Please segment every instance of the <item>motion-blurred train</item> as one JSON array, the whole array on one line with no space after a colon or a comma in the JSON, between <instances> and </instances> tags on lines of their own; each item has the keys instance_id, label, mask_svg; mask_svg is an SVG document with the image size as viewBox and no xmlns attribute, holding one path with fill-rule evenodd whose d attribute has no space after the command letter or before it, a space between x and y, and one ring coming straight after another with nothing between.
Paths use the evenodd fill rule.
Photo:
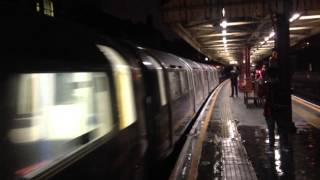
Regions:
<instances>
[{"instance_id":1,"label":"motion-blurred train","mask_svg":"<svg viewBox=\"0 0 320 180\"><path fill-rule=\"evenodd\" d=\"M155 163L167 157L189 124L208 96L219 83L218 71L215 67L202 64L164 52L135 46L130 43L99 36L75 25L44 17L6 17L1 20L2 26L0 38L1 48L0 58L2 62L0 80L1 108L0 137L0 179L113 179L141 179L145 177L145 172L150 162Z\"/></svg>"}]
</instances>

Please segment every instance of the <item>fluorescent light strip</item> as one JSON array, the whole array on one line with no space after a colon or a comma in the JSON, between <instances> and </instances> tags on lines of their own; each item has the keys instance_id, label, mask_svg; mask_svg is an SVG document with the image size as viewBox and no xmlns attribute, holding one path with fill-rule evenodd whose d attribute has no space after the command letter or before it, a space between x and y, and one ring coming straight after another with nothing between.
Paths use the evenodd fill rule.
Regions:
<instances>
[{"instance_id":1,"label":"fluorescent light strip","mask_svg":"<svg viewBox=\"0 0 320 180\"><path fill-rule=\"evenodd\" d=\"M223 42L223 40L215 40L211 41L205 41L204 44L211 44ZM247 39L226 39L227 42L233 42L240 41L244 41Z\"/></svg>"},{"instance_id":2,"label":"fluorescent light strip","mask_svg":"<svg viewBox=\"0 0 320 180\"><path fill-rule=\"evenodd\" d=\"M300 14L299 13L295 13L289 20L291 22L292 22L299 18L300 16Z\"/></svg>"},{"instance_id":3,"label":"fluorescent light strip","mask_svg":"<svg viewBox=\"0 0 320 180\"><path fill-rule=\"evenodd\" d=\"M302 27L290 27L289 29L290 31L301 30L312 29L312 27L304 26Z\"/></svg>"},{"instance_id":4,"label":"fluorescent light strip","mask_svg":"<svg viewBox=\"0 0 320 180\"><path fill-rule=\"evenodd\" d=\"M302 16L298 19L300 20L304 20L313 19L320 19L320 15L308 15L304 16Z\"/></svg>"},{"instance_id":5,"label":"fluorescent light strip","mask_svg":"<svg viewBox=\"0 0 320 180\"><path fill-rule=\"evenodd\" d=\"M227 26L238 26L242 25L253 24L257 22L251 21L244 21L242 22L229 22L228 21Z\"/></svg>"},{"instance_id":6,"label":"fluorescent light strip","mask_svg":"<svg viewBox=\"0 0 320 180\"><path fill-rule=\"evenodd\" d=\"M243 44L237 44L231 43L233 44L229 43L231 44L223 43L225 44L219 44L207 45L205 46L212 47L222 47L226 45L228 46L232 46L239 47L239 48L243 46Z\"/></svg>"},{"instance_id":7,"label":"fluorescent light strip","mask_svg":"<svg viewBox=\"0 0 320 180\"><path fill-rule=\"evenodd\" d=\"M213 37L222 36L228 36L232 35L237 36L242 36L250 34L249 32L235 32L233 33L228 33L224 34L222 33L212 34L200 35L199 38Z\"/></svg>"}]
</instances>

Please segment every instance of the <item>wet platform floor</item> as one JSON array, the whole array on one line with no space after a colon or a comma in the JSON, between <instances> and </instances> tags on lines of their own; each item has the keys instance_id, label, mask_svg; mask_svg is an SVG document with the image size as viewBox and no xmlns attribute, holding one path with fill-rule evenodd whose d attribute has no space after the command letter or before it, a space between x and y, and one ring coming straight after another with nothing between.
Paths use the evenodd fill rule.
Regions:
<instances>
[{"instance_id":1,"label":"wet platform floor","mask_svg":"<svg viewBox=\"0 0 320 180\"><path fill-rule=\"evenodd\" d=\"M289 135L292 143L292 149L289 151L282 151L279 144L279 136L276 135L275 151L269 151L268 146L267 126L262 113L262 108L255 107L247 108L244 103L243 98L243 94L240 93L238 97L233 98L229 97L230 89L230 85L226 84L221 91L215 104L213 114L207 128L206 136L203 145L200 161L198 167L198 174L197 179L201 180L224 179L254 179L265 180L282 179L313 180L320 179L320 131L315 124L320 122L319 113L300 104L293 101L293 120L297 128L297 132Z\"/></svg>"}]
</instances>

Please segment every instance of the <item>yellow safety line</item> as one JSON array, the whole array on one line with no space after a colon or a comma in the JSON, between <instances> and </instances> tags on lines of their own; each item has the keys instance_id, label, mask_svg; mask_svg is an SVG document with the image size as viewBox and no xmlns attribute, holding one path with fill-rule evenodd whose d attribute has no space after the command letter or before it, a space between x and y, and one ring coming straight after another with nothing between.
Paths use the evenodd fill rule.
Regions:
<instances>
[{"instance_id":1,"label":"yellow safety line","mask_svg":"<svg viewBox=\"0 0 320 180\"><path fill-rule=\"evenodd\" d=\"M212 114L216 100L220 91L227 81L226 81L220 86L219 86L211 101L208 112L206 115L205 119L203 122L203 127L202 127L199 135L198 140L195 147L194 146L195 150L193 153L193 157L191 163L190 172L188 177L187 180L195 180L197 177L198 164L201 156L202 149L203 143L208 125L211 117L212 117Z\"/></svg>"},{"instance_id":2,"label":"yellow safety line","mask_svg":"<svg viewBox=\"0 0 320 180\"><path fill-rule=\"evenodd\" d=\"M318 112L320 112L320 106L317 105L302 99L292 95L292 97L291 95L292 100L305 106Z\"/></svg>"},{"instance_id":3,"label":"yellow safety line","mask_svg":"<svg viewBox=\"0 0 320 180\"><path fill-rule=\"evenodd\" d=\"M320 118L315 115L312 113L296 106L293 109L294 112L300 116L304 118L305 122L306 121L313 126L317 128L320 128Z\"/></svg>"},{"instance_id":4,"label":"yellow safety line","mask_svg":"<svg viewBox=\"0 0 320 180\"><path fill-rule=\"evenodd\" d=\"M305 121L309 124L317 128L320 128L320 118L318 117L313 113L298 107L298 106L293 105L293 107L292 109L295 113L304 118ZM317 105L302 99L298 97L292 95L291 97L293 101L297 102L297 103L302 105L317 112L320 112L320 106Z\"/></svg>"}]
</instances>

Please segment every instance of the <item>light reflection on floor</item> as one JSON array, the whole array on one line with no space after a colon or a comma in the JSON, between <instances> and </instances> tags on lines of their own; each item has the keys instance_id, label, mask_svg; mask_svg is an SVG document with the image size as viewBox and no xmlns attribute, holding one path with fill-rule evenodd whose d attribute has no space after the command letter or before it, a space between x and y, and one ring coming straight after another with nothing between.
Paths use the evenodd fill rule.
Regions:
<instances>
[{"instance_id":1,"label":"light reflection on floor","mask_svg":"<svg viewBox=\"0 0 320 180\"><path fill-rule=\"evenodd\" d=\"M296 180L305 179L316 180L320 179L320 173L319 169L320 163L320 141L319 143L320 135L320 131L316 129L312 128L299 131L295 134L290 135L291 142L293 147L291 151L284 151L280 146L280 137L276 136L275 146L274 151L270 153L268 134L266 129L260 127L246 126L239 126L238 128L249 156L249 158L252 162L257 174L259 180L269 180L278 179L285 180L298 179ZM259 137L255 135L259 133Z\"/></svg>"}]
</instances>

